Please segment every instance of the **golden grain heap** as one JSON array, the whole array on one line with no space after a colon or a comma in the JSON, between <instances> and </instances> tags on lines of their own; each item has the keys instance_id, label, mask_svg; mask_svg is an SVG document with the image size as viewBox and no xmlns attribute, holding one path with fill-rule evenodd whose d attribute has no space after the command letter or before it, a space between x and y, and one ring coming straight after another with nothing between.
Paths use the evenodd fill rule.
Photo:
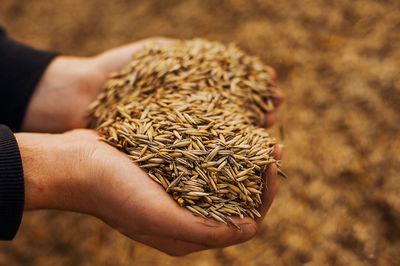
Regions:
<instances>
[{"instance_id":1,"label":"golden grain heap","mask_svg":"<svg viewBox=\"0 0 400 266\"><path fill-rule=\"evenodd\" d=\"M264 66L257 58L249 56L233 45L226 46L219 43L198 39L175 44L155 44L134 55L132 62L119 73L112 74L99 97L90 107L90 113L94 120L103 140L128 154L130 158L148 171L148 175L165 189L178 203L197 215L236 225L231 218L234 215L255 217L260 215L257 209L261 203L261 194L265 185L262 176L268 165L276 161L271 156L275 142L265 130L261 128L264 113L273 109L270 77Z\"/></svg>"}]
</instances>

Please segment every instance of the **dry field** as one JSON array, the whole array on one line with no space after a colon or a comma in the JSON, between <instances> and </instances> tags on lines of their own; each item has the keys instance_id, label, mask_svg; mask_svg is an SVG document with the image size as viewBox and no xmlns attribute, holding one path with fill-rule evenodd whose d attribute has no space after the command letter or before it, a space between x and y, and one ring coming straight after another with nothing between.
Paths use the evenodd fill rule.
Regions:
<instances>
[{"instance_id":1,"label":"dry field","mask_svg":"<svg viewBox=\"0 0 400 266\"><path fill-rule=\"evenodd\" d=\"M263 225L254 239L237 246L197 253L181 258L173 258L126 238L94 218L78 214L54 211L44 211L25 213L21 228L14 241L0 243L0 265L256 265L400 265L400 137L400 4L397 0L375 1L364 0L346 1L302 1L198 0L98 1L58 0L44 1L0 0L0 22L13 38L38 47L73 55L93 55L105 49L151 36L166 36L180 38L202 37L227 43L234 41L243 49L273 66L278 72L278 85L286 95L286 101L278 112L279 123L270 131L285 144L283 167L290 178L279 180L275 201ZM284 128L282 137L279 128Z\"/></svg>"}]
</instances>

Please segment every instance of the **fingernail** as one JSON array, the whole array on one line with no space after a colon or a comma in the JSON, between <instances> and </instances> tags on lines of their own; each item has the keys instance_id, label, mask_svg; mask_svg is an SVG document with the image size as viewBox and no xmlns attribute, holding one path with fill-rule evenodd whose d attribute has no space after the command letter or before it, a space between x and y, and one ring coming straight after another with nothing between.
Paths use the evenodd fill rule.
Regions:
<instances>
[{"instance_id":1,"label":"fingernail","mask_svg":"<svg viewBox=\"0 0 400 266\"><path fill-rule=\"evenodd\" d=\"M244 239L247 239L253 236L254 236L257 231L257 229L253 224L245 223L246 224L241 224L240 226L242 234L241 234Z\"/></svg>"}]
</instances>

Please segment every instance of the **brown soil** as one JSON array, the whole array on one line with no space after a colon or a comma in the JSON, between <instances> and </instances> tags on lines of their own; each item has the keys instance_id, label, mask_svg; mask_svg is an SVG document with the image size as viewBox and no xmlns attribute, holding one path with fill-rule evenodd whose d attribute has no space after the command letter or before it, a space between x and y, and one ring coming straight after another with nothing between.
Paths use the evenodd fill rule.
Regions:
<instances>
[{"instance_id":1,"label":"brown soil","mask_svg":"<svg viewBox=\"0 0 400 266\"><path fill-rule=\"evenodd\" d=\"M257 55L278 70L278 85L286 95L286 102L278 112L280 121L270 132L279 137L280 128L284 129L284 168L290 178L278 181L278 189L275 201L263 225L254 239L237 246L197 253L181 258L173 258L126 238L94 218L77 214L54 211L25 213L22 226L14 241L0 244L0 265L256 265L295 265L307 263L311 265L331 264L338 265L395 265L400 263L400 175L400 4L397 0L375 1L366 0L344 1L306 1L286 0L282 1L216 0L81 1L75 0L29 1L0 0L0 24L5 26L11 37L40 48L56 50L71 55L93 55L105 49L151 36L167 36L179 38L203 37L227 43L233 41L251 54Z\"/></svg>"}]
</instances>

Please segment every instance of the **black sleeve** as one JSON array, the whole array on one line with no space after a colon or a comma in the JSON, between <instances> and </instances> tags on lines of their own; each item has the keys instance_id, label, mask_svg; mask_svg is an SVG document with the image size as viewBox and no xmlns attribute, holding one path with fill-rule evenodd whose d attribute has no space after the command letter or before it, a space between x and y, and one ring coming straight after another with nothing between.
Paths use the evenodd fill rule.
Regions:
<instances>
[{"instance_id":1,"label":"black sleeve","mask_svg":"<svg viewBox=\"0 0 400 266\"><path fill-rule=\"evenodd\" d=\"M38 50L21 44L6 37L4 30L0 27L0 124L4 124L8 126L0 125L0 240L9 240L13 239L19 227L22 217L24 205L24 184L22 163L17 142L10 128L14 131L19 131L28 104L34 90L48 64L58 54Z\"/></svg>"},{"instance_id":2,"label":"black sleeve","mask_svg":"<svg viewBox=\"0 0 400 266\"><path fill-rule=\"evenodd\" d=\"M5 124L11 128L14 132L19 131L26 109L35 87L47 66L57 53L48 52L39 50L29 47L7 38L4 31L0 26L0 124Z\"/></svg>"},{"instance_id":3,"label":"black sleeve","mask_svg":"<svg viewBox=\"0 0 400 266\"><path fill-rule=\"evenodd\" d=\"M3 125L0 125L0 240L9 240L13 239L19 227L22 218L22 214L24 207L24 184L22 163L17 142L13 134L9 128Z\"/></svg>"}]
</instances>

